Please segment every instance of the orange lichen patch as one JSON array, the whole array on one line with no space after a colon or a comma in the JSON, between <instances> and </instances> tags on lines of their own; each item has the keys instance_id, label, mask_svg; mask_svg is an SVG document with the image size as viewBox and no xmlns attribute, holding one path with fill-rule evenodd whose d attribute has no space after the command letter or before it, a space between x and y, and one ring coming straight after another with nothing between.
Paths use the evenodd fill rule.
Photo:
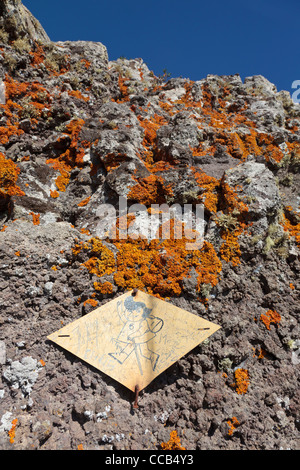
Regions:
<instances>
[{"instance_id":1,"label":"orange lichen patch","mask_svg":"<svg viewBox=\"0 0 300 470\"><path fill-rule=\"evenodd\" d=\"M61 192L65 192L70 179L70 169L67 168L64 163L58 162L57 161L58 165L53 165L53 168L58 169L60 173L60 175L56 178L55 182L57 189ZM46 162L49 163L49 161Z\"/></svg>"},{"instance_id":2,"label":"orange lichen patch","mask_svg":"<svg viewBox=\"0 0 300 470\"><path fill-rule=\"evenodd\" d=\"M45 162L51 165L54 169L59 171L60 173L55 182L58 190L64 192L69 182L72 168L77 166L81 166L83 162L84 150L82 147L79 147L78 140L78 136L84 123L84 121L80 119L77 119L70 122L67 126L65 134L69 135L71 139L71 143L68 149L57 159L49 159Z\"/></svg>"},{"instance_id":3,"label":"orange lichen patch","mask_svg":"<svg viewBox=\"0 0 300 470\"><path fill-rule=\"evenodd\" d=\"M90 258L82 264L90 273L100 277L114 273L114 281L116 285L123 289L137 288L161 298L180 295L184 287L183 280L190 275L190 269L195 268L198 278L196 290L200 294L202 284L216 285L222 268L221 262L211 244L205 241L199 249L189 250L186 245L191 243L191 238L186 238L185 228L181 227L181 237L176 236L177 227L173 219L170 223L169 238L159 238L159 232L157 238L150 240L137 235L124 238L120 235L120 230L126 228L133 219L129 216L125 221L119 220L116 225L117 237L112 240L107 240L117 252L115 256L112 251L98 238L93 238L87 242L76 244L72 250L75 257L84 251Z\"/></svg>"},{"instance_id":4,"label":"orange lichen patch","mask_svg":"<svg viewBox=\"0 0 300 470\"><path fill-rule=\"evenodd\" d=\"M102 243L100 239L96 238L92 238L92 239L85 243L82 248L89 251L93 256L87 261L83 264L88 270L92 274L96 274L99 278L105 274L112 274L115 270L115 258L113 252L106 246Z\"/></svg>"},{"instance_id":5,"label":"orange lichen patch","mask_svg":"<svg viewBox=\"0 0 300 470\"><path fill-rule=\"evenodd\" d=\"M3 225L2 230L1 228L0 232L4 232L8 226L7 225Z\"/></svg>"},{"instance_id":6,"label":"orange lichen patch","mask_svg":"<svg viewBox=\"0 0 300 470\"><path fill-rule=\"evenodd\" d=\"M86 59L85 60L84 58L80 60L81 64L83 64L86 69L89 69L91 65L91 62Z\"/></svg>"},{"instance_id":7,"label":"orange lichen patch","mask_svg":"<svg viewBox=\"0 0 300 470\"><path fill-rule=\"evenodd\" d=\"M113 286L110 282L106 281L104 283L98 282L94 282L94 286L95 290L101 293L102 294L111 294L113 291Z\"/></svg>"},{"instance_id":8,"label":"orange lichen patch","mask_svg":"<svg viewBox=\"0 0 300 470\"><path fill-rule=\"evenodd\" d=\"M10 439L10 442L11 444L14 443L16 429L18 421L18 419L14 419L12 422L12 426L10 430L8 431L8 435Z\"/></svg>"},{"instance_id":9,"label":"orange lichen patch","mask_svg":"<svg viewBox=\"0 0 300 470\"><path fill-rule=\"evenodd\" d=\"M102 161L107 172L109 172L117 168L120 164L126 160L126 155L125 155L121 153L116 154L114 153L109 153L102 158ZM92 167L91 175L93 175L93 169Z\"/></svg>"},{"instance_id":10,"label":"orange lichen patch","mask_svg":"<svg viewBox=\"0 0 300 470\"><path fill-rule=\"evenodd\" d=\"M146 146L153 145L155 142L157 134L157 130L162 126L167 124L167 122L164 117L160 116L159 115L155 113L154 115L149 118L151 119L145 119L138 115L138 119L140 123L141 127L143 127L144 131L144 145Z\"/></svg>"},{"instance_id":11,"label":"orange lichen patch","mask_svg":"<svg viewBox=\"0 0 300 470\"><path fill-rule=\"evenodd\" d=\"M162 177L158 176L154 174L150 174L150 175L144 178L139 179L136 185L131 188L127 196L129 200L130 199L138 202L147 206L153 204L160 204L166 202L166 198L173 195L173 193L170 185L166 185Z\"/></svg>"},{"instance_id":12,"label":"orange lichen patch","mask_svg":"<svg viewBox=\"0 0 300 470\"><path fill-rule=\"evenodd\" d=\"M273 324L277 325L280 323L281 319L281 317L279 313L270 309L266 312L267 313L261 314L260 319L264 324L269 331L270 329L270 325Z\"/></svg>"},{"instance_id":13,"label":"orange lichen patch","mask_svg":"<svg viewBox=\"0 0 300 470\"><path fill-rule=\"evenodd\" d=\"M32 216L33 224L35 225L39 225L40 223L40 214L36 214L32 212L28 213Z\"/></svg>"},{"instance_id":14,"label":"orange lichen patch","mask_svg":"<svg viewBox=\"0 0 300 470\"><path fill-rule=\"evenodd\" d=\"M274 141L274 137L270 134L262 133L258 133L256 138L257 142L260 147L263 154L266 159L266 161L272 161L279 163L282 159L284 156L284 154L280 148L276 145Z\"/></svg>"},{"instance_id":15,"label":"orange lichen patch","mask_svg":"<svg viewBox=\"0 0 300 470\"><path fill-rule=\"evenodd\" d=\"M288 233L290 237L294 238L299 248L300 248L300 223L297 223L293 221L293 213L292 209L287 206L286 208L285 206L286 212L286 214L283 214L281 223L284 229L284 231Z\"/></svg>"},{"instance_id":16,"label":"orange lichen patch","mask_svg":"<svg viewBox=\"0 0 300 470\"><path fill-rule=\"evenodd\" d=\"M198 266L196 266L196 271L199 275L198 280L198 289L200 292L201 284L211 284L212 286L216 286L222 269L222 265L212 244L206 241L205 241L201 249L198 254L198 249L193 255L196 259L199 253L199 265L197 259L194 260Z\"/></svg>"},{"instance_id":17,"label":"orange lichen patch","mask_svg":"<svg viewBox=\"0 0 300 470\"><path fill-rule=\"evenodd\" d=\"M50 190L50 196L55 199L56 198L60 197L59 196L59 195L58 191L54 190Z\"/></svg>"},{"instance_id":18,"label":"orange lichen patch","mask_svg":"<svg viewBox=\"0 0 300 470\"><path fill-rule=\"evenodd\" d=\"M181 442L176 430L174 430L170 432L170 438L168 442L162 442L161 445L161 449L164 450L186 450L186 448L181 445Z\"/></svg>"},{"instance_id":19,"label":"orange lichen patch","mask_svg":"<svg viewBox=\"0 0 300 470\"><path fill-rule=\"evenodd\" d=\"M89 230L85 228L81 228L80 231L82 234L90 235L90 231Z\"/></svg>"},{"instance_id":20,"label":"orange lichen patch","mask_svg":"<svg viewBox=\"0 0 300 470\"><path fill-rule=\"evenodd\" d=\"M195 82L193 81L187 81L184 85L185 90L185 94L178 100L174 101L174 105L179 105L184 107L185 108L200 108L202 104L201 102L195 102L192 96L192 88Z\"/></svg>"},{"instance_id":21,"label":"orange lichen patch","mask_svg":"<svg viewBox=\"0 0 300 470\"><path fill-rule=\"evenodd\" d=\"M80 202L81 203L76 204L79 206L77 207L82 207L86 206L89 202L91 198L91 197L92 196L88 197Z\"/></svg>"},{"instance_id":22,"label":"orange lichen patch","mask_svg":"<svg viewBox=\"0 0 300 470\"><path fill-rule=\"evenodd\" d=\"M235 381L236 381L234 385L237 393L240 394L246 394L250 383L249 378L249 374L248 370L241 368L235 370L234 377L235 375Z\"/></svg>"},{"instance_id":23,"label":"orange lichen patch","mask_svg":"<svg viewBox=\"0 0 300 470\"><path fill-rule=\"evenodd\" d=\"M51 267L51 270L56 271L58 270L58 267L54 265L54 266Z\"/></svg>"},{"instance_id":24,"label":"orange lichen patch","mask_svg":"<svg viewBox=\"0 0 300 470\"><path fill-rule=\"evenodd\" d=\"M84 101L87 102L91 99L90 98L89 96L85 96L79 91L81 90L69 90L68 92L69 96L72 96L76 98Z\"/></svg>"},{"instance_id":25,"label":"orange lichen patch","mask_svg":"<svg viewBox=\"0 0 300 470\"><path fill-rule=\"evenodd\" d=\"M32 59L31 64L35 67L37 67L44 62L45 58L45 53L43 49L42 45L35 43L35 50L34 52L30 52L30 54L32 57Z\"/></svg>"},{"instance_id":26,"label":"orange lichen patch","mask_svg":"<svg viewBox=\"0 0 300 470\"><path fill-rule=\"evenodd\" d=\"M220 257L228 263L230 262L233 266L237 266L240 262L241 251L238 239L244 230L243 227L240 227L234 231L227 230L222 233L222 237L225 241L220 248Z\"/></svg>"},{"instance_id":27,"label":"orange lichen patch","mask_svg":"<svg viewBox=\"0 0 300 470\"><path fill-rule=\"evenodd\" d=\"M83 446L84 445L80 444L77 446L77 450L84 450Z\"/></svg>"},{"instance_id":28,"label":"orange lichen patch","mask_svg":"<svg viewBox=\"0 0 300 470\"><path fill-rule=\"evenodd\" d=\"M208 243L204 243L204 246L199 250L190 251L186 249L187 238L177 239L172 238L172 226L171 229L171 238L164 240L157 239L150 241L141 238L129 241L127 240L115 242L115 245L118 249L117 258L117 268L114 278L115 283L120 287L129 289L134 288L145 290L149 293L163 298L171 296L177 296L181 294L183 289L183 279L188 276L191 268L194 267L198 275L198 290L199 292L202 284L210 283L215 286L218 281L218 275L221 270L221 265L212 246Z\"/></svg>"},{"instance_id":29,"label":"orange lichen patch","mask_svg":"<svg viewBox=\"0 0 300 470\"><path fill-rule=\"evenodd\" d=\"M59 158L66 162L65 163L73 167L77 166L81 166L83 162L82 160L84 153L84 149L79 146L79 135L82 128L85 122L83 119L73 119L66 127L65 134L70 136L71 140L70 146L66 152Z\"/></svg>"},{"instance_id":30,"label":"orange lichen patch","mask_svg":"<svg viewBox=\"0 0 300 470\"><path fill-rule=\"evenodd\" d=\"M226 147L229 154L234 158L236 158L244 162L250 154L257 156L262 155L262 150L258 144L257 138L258 134L253 128L249 128L249 134L240 135L236 132L230 132L226 131L219 132L217 136L216 141Z\"/></svg>"},{"instance_id":31,"label":"orange lichen patch","mask_svg":"<svg viewBox=\"0 0 300 470\"><path fill-rule=\"evenodd\" d=\"M291 284L290 282L289 286L292 291L293 289L294 291L295 287L292 282Z\"/></svg>"},{"instance_id":32,"label":"orange lichen patch","mask_svg":"<svg viewBox=\"0 0 300 470\"><path fill-rule=\"evenodd\" d=\"M78 243L80 244L75 244L73 248L72 246L72 251L75 257L76 256L83 250L83 242Z\"/></svg>"},{"instance_id":33,"label":"orange lichen patch","mask_svg":"<svg viewBox=\"0 0 300 470\"><path fill-rule=\"evenodd\" d=\"M154 163L150 166L149 167L149 171L150 169L151 173L154 173L171 170L174 166L175 165L171 165L171 163L166 161L159 161Z\"/></svg>"},{"instance_id":34,"label":"orange lichen patch","mask_svg":"<svg viewBox=\"0 0 300 470\"><path fill-rule=\"evenodd\" d=\"M228 435L231 436L233 435L233 433L240 424L237 418L235 416L233 417L227 421L228 427L229 425Z\"/></svg>"},{"instance_id":35,"label":"orange lichen patch","mask_svg":"<svg viewBox=\"0 0 300 470\"><path fill-rule=\"evenodd\" d=\"M158 103L161 108L171 116L172 116L176 113L173 110L173 106L172 104L167 102L159 101L159 103Z\"/></svg>"},{"instance_id":36,"label":"orange lichen patch","mask_svg":"<svg viewBox=\"0 0 300 470\"><path fill-rule=\"evenodd\" d=\"M92 298L91 299L87 299L84 303L84 306L89 305L91 305L93 307L97 307L98 303L98 301Z\"/></svg>"},{"instance_id":37,"label":"orange lichen patch","mask_svg":"<svg viewBox=\"0 0 300 470\"><path fill-rule=\"evenodd\" d=\"M15 256L21 257L19 256L21 256L20 251L16 251L18 252L15 252Z\"/></svg>"},{"instance_id":38,"label":"orange lichen patch","mask_svg":"<svg viewBox=\"0 0 300 470\"><path fill-rule=\"evenodd\" d=\"M70 137L71 142L67 150L56 159L49 159L45 162L51 165L54 169L59 171L60 173L55 182L56 186L59 191L64 192L69 182L72 169L83 165L83 158L85 151L83 147L79 145L79 135L83 125L84 125L84 120L80 119L73 119L66 127L66 131L63 133Z\"/></svg>"},{"instance_id":39,"label":"orange lichen patch","mask_svg":"<svg viewBox=\"0 0 300 470\"><path fill-rule=\"evenodd\" d=\"M146 164L150 165L154 163L154 153L156 149L156 142L157 132L160 127L168 123L165 118L155 113L150 119L146 119L139 115L137 117L141 126L144 130L144 134L143 145L145 150L141 156Z\"/></svg>"},{"instance_id":40,"label":"orange lichen patch","mask_svg":"<svg viewBox=\"0 0 300 470\"><path fill-rule=\"evenodd\" d=\"M25 194L16 184L20 171L18 167L13 161L6 157L0 152L0 198L4 198L12 196L22 196Z\"/></svg>"},{"instance_id":41,"label":"orange lichen patch","mask_svg":"<svg viewBox=\"0 0 300 470\"><path fill-rule=\"evenodd\" d=\"M118 83L121 95L121 98L116 100L116 102L120 103L129 101L129 95L128 88L126 84L129 80L130 79L125 78L120 75L119 74Z\"/></svg>"},{"instance_id":42,"label":"orange lichen patch","mask_svg":"<svg viewBox=\"0 0 300 470\"><path fill-rule=\"evenodd\" d=\"M247 219L247 214L249 210L247 205L240 198L237 193L237 188L233 188L227 183L221 180L221 188L222 194L220 198L220 205L222 210L227 213L232 213L234 210L238 215L240 219Z\"/></svg>"},{"instance_id":43,"label":"orange lichen patch","mask_svg":"<svg viewBox=\"0 0 300 470\"><path fill-rule=\"evenodd\" d=\"M16 126L14 125L9 125L8 123L8 125L4 127L0 127L0 144L4 145L8 143L10 139L10 137L15 135L19 136L23 134L24 132Z\"/></svg>"},{"instance_id":44,"label":"orange lichen patch","mask_svg":"<svg viewBox=\"0 0 300 470\"><path fill-rule=\"evenodd\" d=\"M267 355L267 351L260 347L259 351L258 352L258 356L257 354L258 359L262 359L266 357Z\"/></svg>"},{"instance_id":45,"label":"orange lichen patch","mask_svg":"<svg viewBox=\"0 0 300 470\"><path fill-rule=\"evenodd\" d=\"M42 367L44 367L46 364L44 360L42 359L39 360L39 361Z\"/></svg>"},{"instance_id":46,"label":"orange lichen patch","mask_svg":"<svg viewBox=\"0 0 300 470\"><path fill-rule=\"evenodd\" d=\"M218 208L218 203L219 197L218 193L220 186L220 181L214 177L206 175L201 169L197 170L193 167L191 167L195 179L198 185L201 189L202 193L198 199L202 200L206 209L213 213L217 212Z\"/></svg>"},{"instance_id":47,"label":"orange lichen patch","mask_svg":"<svg viewBox=\"0 0 300 470\"><path fill-rule=\"evenodd\" d=\"M4 145L8 143L12 135L20 136L25 132L19 128L19 120L24 110L22 99L26 99L26 105L31 107L36 114L40 115L44 108L48 108L49 113L49 106L51 99L50 95L46 89L38 82L19 82L13 79L7 74L4 81L5 87L5 94L6 100L5 104L1 104L0 107L3 111L6 122L5 126L0 127L0 143Z\"/></svg>"}]
</instances>

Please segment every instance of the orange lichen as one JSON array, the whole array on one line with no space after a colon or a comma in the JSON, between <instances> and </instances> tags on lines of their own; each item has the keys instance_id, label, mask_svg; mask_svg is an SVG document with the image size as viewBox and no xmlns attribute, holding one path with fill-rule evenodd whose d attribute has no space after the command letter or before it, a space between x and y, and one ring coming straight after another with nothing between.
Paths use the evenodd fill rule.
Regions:
<instances>
[{"instance_id":1,"label":"orange lichen","mask_svg":"<svg viewBox=\"0 0 300 470\"><path fill-rule=\"evenodd\" d=\"M270 325L273 324L277 325L280 323L281 319L281 317L279 313L270 309L265 313L260 315L260 319L264 324L269 331L270 329Z\"/></svg>"},{"instance_id":2,"label":"orange lichen","mask_svg":"<svg viewBox=\"0 0 300 470\"><path fill-rule=\"evenodd\" d=\"M113 252L106 246L102 243L100 239L96 238L93 238L84 245L85 249L90 251L93 256L87 261L83 264L88 270L92 274L96 274L99 278L105 274L112 274L115 270L115 260Z\"/></svg>"},{"instance_id":3,"label":"orange lichen","mask_svg":"<svg viewBox=\"0 0 300 470\"><path fill-rule=\"evenodd\" d=\"M36 214L32 212L28 213L32 216L33 224L35 225L39 225L40 223L40 214Z\"/></svg>"},{"instance_id":4,"label":"orange lichen","mask_svg":"<svg viewBox=\"0 0 300 470\"><path fill-rule=\"evenodd\" d=\"M200 170L196 170L193 166L192 168L193 174L196 181L198 185L202 192L199 198L203 202L206 209L213 213L217 212L219 196L218 197L218 192L220 185L220 181L214 177L206 175L204 171Z\"/></svg>"},{"instance_id":5,"label":"orange lichen","mask_svg":"<svg viewBox=\"0 0 300 470\"><path fill-rule=\"evenodd\" d=\"M102 294L111 294L113 291L113 285L109 282L107 281L103 283L99 282L94 282L94 286L95 290L101 293Z\"/></svg>"},{"instance_id":6,"label":"orange lichen","mask_svg":"<svg viewBox=\"0 0 300 470\"><path fill-rule=\"evenodd\" d=\"M6 157L0 152L0 199L5 198L16 195L17 196L22 196L25 194L16 184L20 171L18 167L13 161Z\"/></svg>"},{"instance_id":7,"label":"orange lichen","mask_svg":"<svg viewBox=\"0 0 300 470\"><path fill-rule=\"evenodd\" d=\"M139 115L137 117L141 126L144 130L144 137L143 141L144 151L141 157L148 166L154 163L154 153L157 149L156 148L156 138L158 129L162 126L168 124L165 118L155 113L150 119L146 119Z\"/></svg>"},{"instance_id":8,"label":"orange lichen","mask_svg":"<svg viewBox=\"0 0 300 470\"><path fill-rule=\"evenodd\" d=\"M81 228L80 231L82 234L90 235L90 231L89 230L85 228Z\"/></svg>"},{"instance_id":9,"label":"orange lichen","mask_svg":"<svg viewBox=\"0 0 300 470\"><path fill-rule=\"evenodd\" d=\"M54 190L50 190L50 196L55 199L56 198L60 197L59 196L59 195L58 191Z\"/></svg>"},{"instance_id":10,"label":"orange lichen","mask_svg":"<svg viewBox=\"0 0 300 470\"><path fill-rule=\"evenodd\" d=\"M91 65L91 62L86 59L85 60L84 58L80 60L81 64L83 64L86 69L89 69Z\"/></svg>"},{"instance_id":11,"label":"orange lichen","mask_svg":"<svg viewBox=\"0 0 300 470\"><path fill-rule=\"evenodd\" d=\"M46 364L44 360L42 359L39 360L39 361L42 367L44 367Z\"/></svg>"},{"instance_id":12,"label":"orange lichen","mask_svg":"<svg viewBox=\"0 0 300 470\"><path fill-rule=\"evenodd\" d=\"M162 442L161 445L162 450L186 450L186 448L181 445L181 442L176 430L174 430L170 432L170 438L168 442Z\"/></svg>"},{"instance_id":13,"label":"orange lichen","mask_svg":"<svg viewBox=\"0 0 300 470\"><path fill-rule=\"evenodd\" d=\"M32 60L31 64L35 67L37 67L44 62L45 58L45 53L41 44L35 43L35 48L34 52L30 52L31 56L32 56Z\"/></svg>"},{"instance_id":14,"label":"orange lichen","mask_svg":"<svg viewBox=\"0 0 300 470\"><path fill-rule=\"evenodd\" d=\"M90 98L89 96L85 96L79 91L81 90L69 90L68 92L69 96L72 96L76 98L84 101L87 102L91 99Z\"/></svg>"},{"instance_id":15,"label":"orange lichen","mask_svg":"<svg viewBox=\"0 0 300 470\"><path fill-rule=\"evenodd\" d=\"M69 146L65 152L57 159L49 159L45 162L51 165L54 169L59 171L60 175L56 179L55 183L59 191L63 192L65 191L70 179L72 169L83 165L83 158L85 151L83 147L79 143L79 135L82 128L84 124L84 120L80 119L75 119L70 121L66 127L66 131L64 133L70 137L71 142Z\"/></svg>"},{"instance_id":16,"label":"orange lichen","mask_svg":"<svg viewBox=\"0 0 300 470\"><path fill-rule=\"evenodd\" d=\"M19 136L25 133L19 126L19 122L23 112L24 112L24 104L23 99L26 100L26 105L30 107L35 114L40 115L43 110L47 108L49 113L49 107L51 99L50 95L46 89L38 82L19 82L6 75L4 82L5 86L5 104L1 104L0 107L3 111L3 115L6 119L5 126L0 126L0 142L3 146L7 144L12 136Z\"/></svg>"},{"instance_id":17,"label":"orange lichen","mask_svg":"<svg viewBox=\"0 0 300 470\"><path fill-rule=\"evenodd\" d=\"M240 262L241 251L240 246L238 241L238 237L240 236L243 231L243 227L239 227L237 230L231 231L227 230L222 233L222 237L225 241L221 246L219 251L220 257L228 263L230 262L233 266L237 266Z\"/></svg>"},{"instance_id":18,"label":"orange lichen","mask_svg":"<svg viewBox=\"0 0 300 470\"><path fill-rule=\"evenodd\" d=\"M271 134L259 133L257 136L258 145L262 148L262 151L267 162L268 161L272 161L276 163L280 163L280 162L284 156L284 154L280 148L275 144L275 140L273 136Z\"/></svg>"},{"instance_id":19,"label":"orange lichen","mask_svg":"<svg viewBox=\"0 0 300 470\"><path fill-rule=\"evenodd\" d=\"M295 222L293 219L293 213L292 209L288 206L284 208L287 210L286 214L283 214L281 223L284 229L284 231L288 233L290 237L294 238L295 241L299 248L300 248L300 223Z\"/></svg>"},{"instance_id":20,"label":"orange lichen","mask_svg":"<svg viewBox=\"0 0 300 470\"><path fill-rule=\"evenodd\" d=\"M116 285L123 289L137 288L161 298L180 295L184 287L183 280L190 275L190 270L194 268L198 278L196 289L200 296L202 284L216 285L222 268L221 263L212 245L205 241L202 247L192 250L187 249L187 243L191 243L191 239L187 239L184 233L184 227L181 228L183 236L179 238L175 237L177 228L173 219L170 223L170 238L163 239L157 238L150 241L142 237L118 238L110 241L113 247L117 249L116 255L96 237L83 244L76 244L72 252L76 256L83 251L88 253L89 259L83 263L90 273L100 277L114 273L114 281ZM117 232L123 228L117 224Z\"/></svg>"},{"instance_id":21,"label":"orange lichen","mask_svg":"<svg viewBox=\"0 0 300 470\"><path fill-rule=\"evenodd\" d=\"M129 200L130 199L138 202L147 206L154 204L160 204L166 202L166 199L174 194L170 185L166 185L162 177L158 176L154 174L150 174L150 175L144 178L139 179L136 185L132 186L127 196Z\"/></svg>"},{"instance_id":22,"label":"orange lichen","mask_svg":"<svg viewBox=\"0 0 300 470\"><path fill-rule=\"evenodd\" d=\"M10 442L11 444L14 443L16 429L18 421L18 419L14 419L12 422L12 426L10 430L8 431L8 435L10 439Z\"/></svg>"},{"instance_id":23,"label":"orange lichen","mask_svg":"<svg viewBox=\"0 0 300 470\"><path fill-rule=\"evenodd\" d=\"M15 256L20 257L21 256L20 251L16 251L15 254Z\"/></svg>"},{"instance_id":24,"label":"orange lichen","mask_svg":"<svg viewBox=\"0 0 300 470\"><path fill-rule=\"evenodd\" d=\"M91 197L92 196L88 197L80 202L81 203L76 204L79 206L77 207L82 207L86 206L89 202L91 198Z\"/></svg>"},{"instance_id":25,"label":"orange lichen","mask_svg":"<svg viewBox=\"0 0 300 470\"><path fill-rule=\"evenodd\" d=\"M129 95L128 88L126 84L127 81L128 83L128 79L123 77L120 74L118 80L119 89L121 94L121 98L116 100L118 103L127 102L129 101Z\"/></svg>"},{"instance_id":26,"label":"orange lichen","mask_svg":"<svg viewBox=\"0 0 300 470\"><path fill-rule=\"evenodd\" d=\"M293 289L294 291L295 287L292 282L291 284L290 282L289 286L292 291Z\"/></svg>"},{"instance_id":27,"label":"orange lichen","mask_svg":"<svg viewBox=\"0 0 300 470\"><path fill-rule=\"evenodd\" d=\"M89 298L91 299L87 299L84 303L84 306L89 305L91 305L93 307L97 307L98 303L98 301L92 298Z\"/></svg>"},{"instance_id":28,"label":"orange lichen","mask_svg":"<svg viewBox=\"0 0 300 470\"><path fill-rule=\"evenodd\" d=\"M240 424L237 418L235 416L233 417L227 421L228 427L229 425L228 435L231 436L233 435L233 433Z\"/></svg>"},{"instance_id":29,"label":"orange lichen","mask_svg":"<svg viewBox=\"0 0 300 470\"><path fill-rule=\"evenodd\" d=\"M240 369L236 369L234 374L235 378L236 381L234 385L237 393L240 394L246 394L250 383L249 378L249 371L243 368L238 368Z\"/></svg>"},{"instance_id":30,"label":"orange lichen","mask_svg":"<svg viewBox=\"0 0 300 470\"><path fill-rule=\"evenodd\" d=\"M122 162L126 161L126 155L125 155L121 153L116 154L114 153L109 153L102 158L102 162L107 172L109 172L117 168ZM96 173L98 168L97 169L96 165L92 165L91 174L92 175Z\"/></svg>"}]
</instances>

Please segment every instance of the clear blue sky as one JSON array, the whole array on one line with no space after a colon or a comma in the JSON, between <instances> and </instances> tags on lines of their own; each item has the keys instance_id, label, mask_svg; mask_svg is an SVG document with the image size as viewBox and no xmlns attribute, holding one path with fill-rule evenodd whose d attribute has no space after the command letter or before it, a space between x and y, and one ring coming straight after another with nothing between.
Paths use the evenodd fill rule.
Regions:
<instances>
[{"instance_id":1,"label":"clear blue sky","mask_svg":"<svg viewBox=\"0 0 300 470\"><path fill-rule=\"evenodd\" d=\"M141 58L156 75L162 74L164 68L174 77L180 77L198 80L209 74L228 75L239 73L243 80L247 76L261 74L277 86L278 90L284 89L293 94L292 81L300 80L299 51L300 27L300 0L249 0L245 2L238 0L160 0L151 0L147 1L131 0L23 0L24 5L39 19L52 41L67 40L88 40L102 42L107 48L110 61L122 56L129 58Z\"/></svg>"}]
</instances>

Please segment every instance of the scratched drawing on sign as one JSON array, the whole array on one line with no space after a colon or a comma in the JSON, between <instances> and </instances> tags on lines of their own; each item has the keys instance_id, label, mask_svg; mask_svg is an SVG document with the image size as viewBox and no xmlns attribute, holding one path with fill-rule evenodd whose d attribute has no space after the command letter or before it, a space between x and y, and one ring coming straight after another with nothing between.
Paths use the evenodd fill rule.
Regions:
<instances>
[{"instance_id":1,"label":"scratched drawing on sign","mask_svg":"<svg viewBox=\"0 0 300 470\"><path fill-rule=\"evenodd\" d=\"M152 314L152 309L147 307L144 302L135 301L132 296L125 298L124 302L120 301L116 304L119 317L123 325L117 337L113 339L116 349L108 354L121 364L124 364L129 357L134 354L139 368L140 374L143 375L142 358L146 359L146 363L150 365L153 371L155 371L160 355L153 350L153 341L157 334L162 330L164 323L162 319Z\"/></svg>"}]
</instances>

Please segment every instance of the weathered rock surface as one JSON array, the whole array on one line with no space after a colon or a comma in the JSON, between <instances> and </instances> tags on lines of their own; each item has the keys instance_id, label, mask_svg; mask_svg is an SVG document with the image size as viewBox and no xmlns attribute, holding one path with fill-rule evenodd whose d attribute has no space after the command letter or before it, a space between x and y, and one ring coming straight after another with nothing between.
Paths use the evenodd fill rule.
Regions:
<instances>
[{"instance_id":1,"label":"weathered rock surface","mask_svg":"<svg viewBox=\"0 0 300 470\"><path fill-rule=\"evenodd\" d=\"M48 35L42 27L40 23L21 2L21 0L2 0L0 8L0 27L2 28L8 33L11 40L27 37L34 41L40 40L46 42L50 42Z\"/></svg>"},{"instance_id":2,"label":"weathered rock surface","mask_svg":"<svg viewBox=\"0 0 300 470\"><path fill-rule=\"evenodd\" d=\"M300 109L286 92L280 92L264 77L211 76L195 81L175 77L166 82L152 73L142 59L110 61L106 47L99 42L51 42L42 28L19 1L3 1L0 8L0 77L5 86L5 103L0 105L0 449L35 449L66 450L83 449L158 450L174 428L187 450L299 449L299 398L300 192ZM132 409L133 394L105 375L47 341L47 335L135 286L222 326L218 332L164 372L140 394L138 410ZM181 211L189 204L195 224L197 207L204 208L204 244L187 250L188 238L162 240L157 232L161 224L156 217L151 237L119 240L111 234L116 220L119 233L147 234L149 217L159 213L165 203L175 224L182 222ZM124 217L120 211L120 198L125 198L128 210Z\"/></svg>"}]
</instances>

